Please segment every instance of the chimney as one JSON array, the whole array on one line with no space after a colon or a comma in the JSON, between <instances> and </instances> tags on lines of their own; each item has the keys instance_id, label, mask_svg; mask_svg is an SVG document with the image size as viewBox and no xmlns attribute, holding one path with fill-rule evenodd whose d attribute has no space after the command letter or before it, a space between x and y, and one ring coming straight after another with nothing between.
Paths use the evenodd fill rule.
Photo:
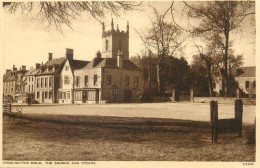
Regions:
<instances>
[{"instance_id":1,"label":"chimney","mask_svg":"<svg viewBox=\"0 0 260 168\"><path fill-rule=\"evenodd\" d=\"M26 71L26 66L24 65L22 65L21 69L22 71Z\"/></svg>"},{"instance_id":2,"label":"chimney","mask_svg":"<svg viewBox=\"0 0 260 168\"><path fill-rule=\"evenodd\" d=\"M122 59L123 54L122 51L118 50L117 62L117 66L120 68L124 67L123 66L123 57Z\"/></svg>"},{"instance_id":3,"label":"chimney","mask_svg":"<svg viewBox=\"0 0 260 168\"><path fill-rule=\"evenodd\" d=\"M36 63L36 67L35 65L36 70L40 69L40 65L41 67L40 63Z\"/></svg>"},{"instance_id":4,"label":"chimney","mask_svg":"<svg viewBox=\"0 0 260 168\"><path fill-rule=\"evenodd\" d=\"M10 72L11 70L10 69L6 69L6 73Z\"/></svg>"},{"instance_id":5,"label":"chimney","mask_svg":"<svg viewBox=\"0 0 260 168\"><path fill-rule=\"evenodd\" d=\"M16 71L17 69L14 64L13 66L13 71Z\"/></svg>"},{"instance_id":6,"label":"chimney","mask_svg":"<svg viewBox=\"0 0 260 168\"><path fill-rule=\"evenodd\" d=\"M101 53L98 49L98 52L96 54L96 58L101 58Z\"/></svg>"},{"instance_id":7,"label":"chimney","mask_svg":"<svg viewBox=\"0 0 260 168\"><path fill-rule=\"evenodd\" d=\"M49 57L48 58L49 61L52 60L53 57L53 53L48 53Z\"/></svg>"},{"instance_id":8,"label":"chimney","mask_svg":"<svg viewBox=\"0 0 260 168\"><path fill-rule=\"evenodd\" d=\"M66 59L71 60L73 60L73 49L66 48Z\"/></svg>"}]
</instances>

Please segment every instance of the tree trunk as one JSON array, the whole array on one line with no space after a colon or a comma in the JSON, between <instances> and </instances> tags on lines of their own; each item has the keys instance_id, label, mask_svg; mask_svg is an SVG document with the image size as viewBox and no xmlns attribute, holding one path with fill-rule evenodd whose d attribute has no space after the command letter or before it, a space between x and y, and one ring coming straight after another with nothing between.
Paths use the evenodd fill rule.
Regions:
<instances>
[{"instance_id":1,"label":"tree trunk","mask_svg":"<svg viewBox=\"0 0 260 168\"><path fill-rule=\"evenodd\" d=\"M230 29L229 20L229 2L226 2L226 20L224 33L225 35L225 52L224 63L225 73L224 71L225 79L225 89L226 87L225 93L225 97L229 97L229 89L230 91L229 84L228 70L227 63L228 57L229 41L229 27Z\"/></svg>"},{"instance_id":2,"label":"tree trunk","mask_svg":"<svg viewBox=\"0 0 260 168\"><path fill-rule=\"evenodd\" d=\"M208 80L208 84L209 88L210 97L213 97L213 89L212 80L211 71L211 67L207 61L206 66L206 71Z\"/></svg>"},{"instance_id":3,"label":"tree trunk","mask_svg":"<svg viewBox=\"0 0 260 168\"><path fill-rule=\"evenodd\" d=\"M160 65L158 62L157 67L157 81L158 93L161 94L161 86L160 73Z\"/></svg>"}]
</instances>

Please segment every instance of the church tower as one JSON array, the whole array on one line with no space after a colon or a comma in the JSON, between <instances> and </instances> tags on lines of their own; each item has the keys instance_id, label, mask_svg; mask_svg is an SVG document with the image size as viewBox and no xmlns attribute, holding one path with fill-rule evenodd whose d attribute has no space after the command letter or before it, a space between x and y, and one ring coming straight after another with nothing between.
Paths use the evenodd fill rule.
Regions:
<instances>
[{"instance_id":1,"label":"church tower","mask_svg":"<svg viewBox=\"0 0 260 168\"><path fill-rule=\"evenodd\" d=\"M112 58L117 59L117 58L119 51L122 53L122 59L124 60L128 60L129 58L129 22L127 22L126 31L120 31L118 25L116 31L114 28L114 23L112 18L111 25L111 30L107 31L105 30L105 26L103 21L102 32L102 56L106 58Z\"/></svg>"}]
</instances>

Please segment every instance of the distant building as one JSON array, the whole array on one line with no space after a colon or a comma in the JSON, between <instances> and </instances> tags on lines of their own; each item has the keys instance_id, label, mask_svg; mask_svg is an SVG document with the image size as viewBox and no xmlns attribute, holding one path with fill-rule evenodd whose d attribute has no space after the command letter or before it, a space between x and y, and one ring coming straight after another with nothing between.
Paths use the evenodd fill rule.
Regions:
<instances>
[{"instance_id":1,"label":"distant building","mask_svg":"<svg viewBox=\"0 0 260 168\"><path fill-rule=\"evenodd\" d=\"M99 51L95 58L88 63L85 67L81 69L75 70L74 97L75 103L83 103L92 104L108 102L131 102L136 101L137 95L141 94L143 90L143 82L142 84L143 73L136 65L129 60L129 26L127 23L127 32L119 31L118 26L116 31L114 28L114 24L112 19L111 26L111 31L105 31L105 27L103 23L103 31L102 36L103 46L102 55Z\"/></svg>"},{"instance_id":2,"label":"distant building","mask_svg":"<svg viewBox=\"0 0 260 168\"><path fill-rule=\"evenodd\" d=\"M105 27L103 23L102 39L103 43L102 52L97 52L96 57L89 61L75 60L74 58L73 49L66 49L65 57L53 58L52 52L48 54L48 61L44 64L36 64L36 67L26 71L26 67L24 66L18 71L14 66L12 71L8 69L4 77L4 97L8 97L17 100L21 98L31 97L41 103L64 103L68 104L75 103L83 103L92 104L108 102L133 102L137 100L137 96L143 92L143 73L134 63L129 60L129 24L127 23L127 31L119 31L118 25L116 31L114 28L114 24L112 19L111 31L105 31Z\"/></svg>"},{"instance_id":3,"label":"distant building","mask_svg":"<svg viewBox=\"0 0 260 168\"><path fill-rule=\"evenodd\" d=\"M236 88L234 88L239 90L239 92L240 96L245 97L256 97L256 68L255 66L251 66L249 67L241 67L232 69L231 73L234 78L236 84ZM215 86L214 91L218 94L221 92L222 88L222 80L221 76L219 76L214 79L215 81Z\"/></svg>"},{"instance_id":4,"label":"distant building","mask_svg":"<svg viewBox=\"0 0 260 168\"><path fill-rule=\"evenodd\" d=\"M237 69L236 68L235 80L239 89L240 89L244 97L256 97L256 67L254 66L250 66L252 67L241 67Z\"/></svg>"},{"instance_id":5,"label":"distant building","mask_svg":"<svg viewBox=\"0 0 260 168\"><path fill-rule=\"evenodd\" d=\"M26 72L23 78L24 78L25 88L25 92L27 97L29 97L34 100L35 98L35 75L40 71L41 65L38 63L37 62L35 68L32 68Z\"/></svg>"},{"instance_id":6,"label":"distant building","mask_svg":"<svg viewBox=\"0 0 260 168\"><path fill-rule=\"evenodd\" d=\"M87 65L88 61L76 60L73 57L73 50L71 49L67 49L67 58L64 65L61 69L60 77L59 80L58 97L58 102L61 103L69 104L74 103L73 96L74 92L74 71L78 69L80 69Z\"/></svg>"},{"instance_id":7,"label":"distant building","mask_svg":"<svg viewBox=\"0 0 260 168\"><path fill-rule=\"evenodd\" d=\"M47 62L43 65L41 67L39 71L35 76L35 99L41 103L58 103L58 96L57 92L59 87L59 76L62 68L66 60L66 58L64 57L52 59L52 53L49 53L49 58Z\"/></svg>"}]
</instances>

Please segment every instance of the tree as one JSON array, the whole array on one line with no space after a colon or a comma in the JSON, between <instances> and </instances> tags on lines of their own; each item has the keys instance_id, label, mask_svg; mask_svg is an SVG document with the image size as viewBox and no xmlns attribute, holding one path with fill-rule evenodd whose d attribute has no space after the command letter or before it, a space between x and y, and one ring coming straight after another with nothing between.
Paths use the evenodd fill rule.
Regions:
<instances>
[{"instance_id":1,"label":"tree","mask_svg":"<svg viewBox=\"0 0 260 168\"><path fill-rule=\"evenodd\" d=\"M101 23L101 21L105 16L106 13L111 13L116 16L120 16L120 11L125 11L137 9L141 4L140 2L124 1L78 1L74 2L72 1L62 2L56 1L50 2L47 1L43 2L3 2L3 7L11 13L16 14L14 13L19 13L23 14L43 23L47 22L50 27L54 25L57 29L61 31L62 24L72 28L73 25L71 21L76 19L84 12L89 14Z\"/></svg>"},{"instance_id":2,"label":"tree","mask_svg":"<svg viewBox=\"0 0 260 168\"><path fill-rule=\"evenodd\" d=\"M153 18L150 18L151 22L151 25L147 28L146 33L142 33L142 34L137 31L145 46L151 54L156 55L157 60L156 61L156 68L157 84L157 88L159 93L162 94L164 93L164 89L165 77L162 73L164 71L166 60L164 59L168 56L172 56L177 53L176 52L181 50L182 46L182 44L184 41L184 37L180 35L182 35L182 30L172 23L166 21L165 17L167 16L164 14L160 14L154 7L153 10Z\"/></svg>"},{"instance_id":3,"label":"tree","mask_svg":"<svg viewBox=\"0 0 260 168\"><path fill-rule=\"evenodd\" d=\"M199 19L199 24L193 28L193 33L195 34L204 35L210 33L216 33L221 36L224 40L223 46L224 48L224 55L223 59L224 65L224 72L223 72L225 80L225 88L226 86L225 92L225 96L229 96L229 90L230 92L229 84L228 67L229 53L230 45L229 47L230 39L230 32L240 28L242 23L245 18L251 15L255 15L255 2L251 1L211 1L209 2L200 2L192 3L184 2L185 6L188 10L187 9L187 13L189 17L195 19Z\"/></svg>"}]
</instances>

